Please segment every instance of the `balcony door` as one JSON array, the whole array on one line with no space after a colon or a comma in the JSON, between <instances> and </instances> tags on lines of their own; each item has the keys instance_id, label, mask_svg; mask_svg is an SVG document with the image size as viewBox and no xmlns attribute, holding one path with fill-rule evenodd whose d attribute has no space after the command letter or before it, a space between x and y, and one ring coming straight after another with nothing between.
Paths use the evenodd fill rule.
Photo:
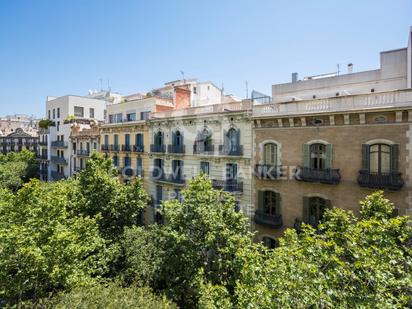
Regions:
<instances>
[{"instance_id":1,"label":"balcony door","mask_svg":"<svg viewBox=\"0 0 412 309\"><path fill-rule=\"evenodd\" d=\"M327 168L326 167L326 145L318 143L310 145L310 168L319 170Z\"/></svg>"},{"instance_id":2,"label":"balcony door","mask_svg":"<svg viewBox=\"0 0 412 309\"><path fill-rule=\"evenodd\" d=\"M380 175L389 173L391 169L391 149L390 145L384 144L375 144L370 146L369 151L369 160L370 172L375 173Z\"/></svg>"},{"instance_id":3,"label":"balcony door","mask_svg":"<svg viewBox=\"0 0 412 309\"><path fill-rule=\"evenodd\" d=\"M227 163L226 166L226 181L230 183L236 183L238 178L238 171L237 164L233 163Z\"/></svg>"}]
</instances>

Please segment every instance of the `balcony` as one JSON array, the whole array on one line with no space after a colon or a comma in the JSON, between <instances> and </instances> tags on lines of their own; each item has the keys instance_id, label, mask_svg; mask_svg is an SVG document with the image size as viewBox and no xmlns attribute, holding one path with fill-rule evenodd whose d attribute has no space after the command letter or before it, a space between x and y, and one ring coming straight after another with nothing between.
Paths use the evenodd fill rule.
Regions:
<instances>
[{"instance_id":1,"label":"balcony","mask_svg":"<svg viewBox=\"0 0 412 309\"><path fill-rule=\"evenodd\" d=\"M109 146L109 150L113 152L118 152L120 148L119 145L115 144Z\"/></svg>"},{"instance_id":2,"label":"balcony","mask_svg":"<svg viewBox=\"0 0 412 309\"><path fill-rule=\"evenodd\" d=\"M166 152L166 148L164 144L159 145L157 144L151 144L150 147L150 152L155 153L164 153Z\"/></svg>"},{"instance_id":3,"label":"balcony","mask_svg":"<svg viewBox=\"0 0 412 309\"><path fill-rule=\"evenodd\" d=\"M38 154L36 158L38 160L48 160L48 158L47 154Z\"/></svg>"},{"instance_id":4,"label":"balcony","mask_svg":"<svg viewBox=\"0 0 412 309\"><path fill-rule=\"evenodd\" d=\"M185 152L185 146L183 145L168 145L168 153L175 154L184 154Z\"/></svg>"},{"instance_id":5,"label":"balcony","mask_svg":"<svg viewBox=\"0 0 412 309\"><path fill-rule=\"evenodd\" d=\"M404 182L401 176L401 173L397 172L383 173L376 173L370 172L366 170L360 170L358 178L358 184L362 187L366 187L376 189L386 189L395 191L399 190L404 186Z\"/></svg>"},{"instance_id":6,"label":"balcony","mask_svg":"<svg viewBox=\"0 0 412 309\"><path fill-rule=\"evenodd\" d=\"M101 145L101 151L104 152L108 152L109 150L109 145Z\"/></svg>"},{"instance_id":7,"label":"balcony","mask_svg":"<svg viewBox=\"0 0 412 309\"><path fill-rule=\"evenodd\" d=\"M142 153L144 152L144 146L142 145L134 145L133 148L133 152Z\"/></svg>"},{"instance_id":8,"label":"balcony","mask_svg":"<svg viewBox=\"0 0 412 309\"><path fill-rule=\"evenodd\" d=\"M132 146L130 145L125 145L127 144L123 145L122 144L121 148L123 152L131 152L132 150Z\"/></svg>"},{"instance_id":9,"label":"balcony","mask_svg":"<svg viewBox=\"0 0 412 309\"><path fill-rule=\"evenodd\" d=\"M167 183L178 185L185 185L186 181L183 175L176 175L173 173L169 174L165 174L163 170L155 169L152 172L152 177L154 181L162 182Z\"/></svg>"},{"instance_id":10,"label":"balcony","mask_svg":"<svg viewBox=\"0 0 412 309\"><path fill-rule=\"evenodd\" d=\"M243 146L241 145L232 146L232 147L225 145L219 145L219 154L225 156L243 156Z\"/></svg>"},{"instance_id":11,"label":"balcony","mask_svg":"<svg viewBox=\"0 0 412 309\"><path fill-rule=\"evenodd\" d=\"M255 223L261 225L276 229L280 228L283 224L282 216L280 214L274 215L267 214L265 213L261 210L256 210L254 218Z\"/></svg>"},{"instance_id":12,"label":"balcony","mask_svg":"<svg viewBox=\"0 0 412 309\"><path fill-rule=\"evenodd\" d=\"M339 184L341 177L339 169L316 169L304 167L300 167L296 172L295 176L296 180L308 182L314 182L326 184Z\"/></svg>"},{"instance_id":13,"label":"balcony","mask_svg":"<svg viewBox=\"0 0 412 309\"><path fill-rule=\"evenodd\" d=\"M282 176L281 171L281 166L272 165L260 164L256 164L255 169L255 176L260 179L269 180L275 180Z\"/></svg>"},{"instance_id":14,"label":"balcony","mask_svg":"<svg viewBox=\"0 0 412 309\"><path fill-rule=\"evenodd\" d=\"M195 143L193 146L193 152L194 154L198 154L213 155L215 150L214 145L206 145L199 143L200 144Z\"/></svg>"},{"instance_id":15,"label":"balcony","mask_svg":"<svg viewBox=\"0 0 412 309\"><path fill-rule=\"evenodd\" d=\"M243 192L243 182L239 182L236 180L214 180L216 179L212 180L212 185L214 189L223 190L229 192Z\"/></svg>"},{"instance_id":16,"label":"balcony","mask_svg":"<svg viewBox=\"0 0 412 309\"><path fill-rule=\"evenodd\" d=\"M77 156L82 156L89 157L90 155L90 151L88 150L77 150L76 152Z\"/></svg>"},{"instance_id":17,"label":"balcony","mask_svg":"<svg viewBox=\"0 0 412 309\"><path fill-rule=\"evenodd\" d=\"M47 141L40 141L37 143L41 146L47 146Z\"/></svg>"},{"instance_id":18,"label":"balcony","mask_svg":"<svg viewBox=\"0 0 412 309\"><path fill-rule=\"evenodd\" d=\"M51 156L51 162L55 164L63 165L67 165L68 164L66 159L62 157L55 156Z\"/></svg>"},{"instance_id":19,"label":"balcony","mask_svg":"<svg viewBox=\"0 0 412 309\"><path fill-rule=\"evenodd\" d=\"M67 142L61 141L52 141L51 143L51 147L56 148L67 148L68 146Z\"/></svg>"},{"instance_id":20,"label":"balcony","mask_svg":"<svg viewBox=\"0 0 412 309\"><path fill-rule=\"evenodd\" d=\"M56 181L61 180L66 178L64 174L57 171L52 171L51 174L52 179Z\"/></svg>"},{"instance_id":21,"label":"balcony","mask_svg":"<svg viewBox=\"0 0 412 309\"><path fill-rule=\"evenodd\" d=\"M40 169L39 174L40 172L40 175L44 176L48 174L48 170L46 169Z\"/></svg>"}]
</instances>

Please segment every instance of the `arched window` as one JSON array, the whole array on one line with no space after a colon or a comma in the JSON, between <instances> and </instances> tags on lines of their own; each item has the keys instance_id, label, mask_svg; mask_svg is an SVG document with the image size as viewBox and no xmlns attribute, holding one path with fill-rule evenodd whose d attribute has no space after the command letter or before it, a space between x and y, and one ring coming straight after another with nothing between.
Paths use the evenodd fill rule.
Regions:
<instances>
[{"instance_id":1,"label":"arched window","mask_svg":"<svg viewBox=\"0 0 412 309\"><path fill-rule=\"evenodd\" d=\"M173 138L174 136L173 145L178 146L184 145L183 144L183 136L179 130L178 130L174 133Z\"/></svg>"},{"instance_id":2,"label":"arched window","mask_svg":"<svg viewBox=\"0 0 412 309\"><path fill-rule=\"evenodd\" d=\"M262 238L262 242L264 245L265 246L269 249L275 249L277 246L277 241L274 239L270 237L269 237L266 236Z\"/></svg>"},{"instance_id":3,"label":"arched window","mask_svg":"<svg viewBox=\"0 0 412 309\"><path fill-rule=\"evenodd\" d=\"M227 136L227 138L229 146L229 149L232 151L236 151L238 147L239 143L238 136L238 131L233 128L232 128L228 131Z\"/></svg>"},{"instance_id":4,"label":"arched window","mask_svg":"<svg viewBox=\"0 0 412 309\"><path fill-rule=\"evenodd\" d=\"M381 174L385 174L390 172L391 164L391 146L386 144L372 144L374 145L370 145L369 152L369 160L370 172L375 173Z\"/></svg>"},{"instance_id":5,"label":"arched window","mask_svg":"<svg viewBox=\"0 0 412 309\"><path fill-rule=\"evenodd\" d=\"M154 138L154 144L158 146L161 145L163 145L163 134L160 130L159 132L155 133Z\"/></svg>"},{"instance_id":6,"label":"arched window","mask_svg":"<svg viewBox=\"0 0 412 309\"><path fill-rule=\"evenodd\" d=\"M207 149L212 145L212 140L210 132L209 132L205 127L200 135L200 140L203 144L204 148Z\"/></svg>"},{"instance_id":7,"label":"arched window","mask_svg":"<svg viewBox=\"0 0 412 309\"><path fill-rule=\"evenodd\" d=\"M326 145L320 143L310 144L310 167L313 169L325 169L326 167L326 156L327 158L326 151Z\"/></svg>"},{"instance_id":8,"label":"arched window","mask_svg":"<svg viewBox=\"0 0 412 309\"><path fill-rule=\"evenodd\" d=\"M259 202L258 200L258 205L259 211L265 215L272 216L279 215L280 213L280 194L276 192L267 190L268 191L259 191L258 194Z\"/></svg>"},{"instance_id":9,"label":"arched window","mask_svg":"<svg viewBox=\"0 0 412 309\"><path fill-rule=\"evenodd\" d=\"M277 165L277 145L274 143L267 143L264 145L263 160L265 165Z\"/></svg>"}]
</instances>

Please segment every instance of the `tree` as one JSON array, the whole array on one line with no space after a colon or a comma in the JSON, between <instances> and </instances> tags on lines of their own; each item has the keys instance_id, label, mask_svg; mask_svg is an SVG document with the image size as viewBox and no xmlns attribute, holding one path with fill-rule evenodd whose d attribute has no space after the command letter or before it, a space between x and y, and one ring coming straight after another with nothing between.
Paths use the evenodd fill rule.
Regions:
<instances>
[{"instance_id":1,"label":"tree","mask_svg":"<svg viewBox=\"0 0 412 309\"><path fill-rule=\"evenodd\" d=\"M65 309L87 308L91 309L110 308L139 308L146 309L159 308L170 309L177 308L177 306L163 296L156 296L149 288L142 288L134 286L128 287L122 287L112 283L113 284L102 285L104 284L74 289L70 291L62 293L51 300L43 302L43 307L49 307Z\"/></svg>"},{"instance_id":2,"label":"tree","mask_svg":"<svg viewBox=\"0 0 412 309\"><path fill-rule=\"evenodd\" d=\"M124 228L139 224L142 212L149 202L149 196L143 188L141 180L137 178L129 184L122 184L117 176L117 172L110 159L106 158L101 154L94 152L88 162L85 170L81 171L78 178L79 182L79 190L84 199L84 203L79 205L79 213L83 215L90 216L97 219L102 235L107 239L118 239L122 235Z\"/></svg>"},{"instance_id":3,"label":"tree","mask_svg":"<svg viewBox=\"0 0 412 309\"><path fill-rule=\"evenodd\" d=\"M397 308L412 307L412 251L409 242L412 236L409 217L392 217L394 205L384 197L382 192L375 192L361 202L361 215L358 219L350 212L339 209L328 210L317 231L309 226L304 226L302 233L298 234L293 230L286 231L285 237L280 240L280 247L274 250L263 249L258 244L238 251L237 259L241 268L231 302L233 306L244 308L306 308L310 307L319 308ZM222 286L216 286L205 283L203 287L201 301L210 308L220 301L227 301L227 294L211 292L222 290Z\"/></svg>"},{"instance_id":4,"label":"tree","mask_svg":"<svg viewBox=\"0 0 412 309\"><path fill-rule=\"evenodd\" d=\"M199 284L202 280L224 285L229 289L233 289L235 285L234 273L236 268L234 258L238 249L251 243L252 236L249 230L246 217L242 214L235 211L236 206L234 197L230 194L219 190L214 190L210 181L204 174L190 181L188 187L182 191L182 203L175 199L164 203L162 212L165 222L163 226L153 229L154 233L138 229L126 231L126 239L124 243L126 252L126 274L134 276L138 282L152 275L153 279L149 281L154 289L164 291L182 307L193 307L197 303ZM151 256L157 257L152 261Z\"/></svg>"},{"instance_id":5,"label":"tree","mask_svg":"<svg viewBox=\"0 0 412 309\"><path fill-rule=\"evenodd\" d=\"M73 197L78 196L77 186L70 181L51 183L43 183L38 180L32 180L26 184L15 194L5 189L0 189L0 299L6 300L10 304L20 304L24 300L30 299L35 302L40 298L45 297L48 293L94 282L105 271L106 257L105 241L99 235L97 222L94 218L78 216L72 212L74 205L79 201Z\"/></svg>"},{"instance_id":6,"label":"tree","mask_svg":"<svg viewBox=\"0 0 412 309\"><path fill-rule=\"evenodd\" d=\"M5 155L0 155L0 188L8 188L15 191L21 187L23 183L27 182L32 178L38 178L39 165L38 164L35 153L29 151L24 149L20 152L11 152Z\"/></svg>"}]
</instances>

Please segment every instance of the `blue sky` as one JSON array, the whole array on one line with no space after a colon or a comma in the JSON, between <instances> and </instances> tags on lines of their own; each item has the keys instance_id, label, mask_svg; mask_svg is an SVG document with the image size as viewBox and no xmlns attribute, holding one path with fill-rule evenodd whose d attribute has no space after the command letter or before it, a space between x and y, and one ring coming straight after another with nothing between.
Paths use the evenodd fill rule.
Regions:
<instances>
[{"instance_id":1,"label":"blue sky","mask_svg":"<svg viewBox=\"0 0 412 309\"><path fill-rule=\"evenodd\" d=\"M112 90L125 94L149 90L171 80L181 78L180 71L184 71L186 77L197 77L201 80L210 80L219 85L224 84L225 91L245 98L245 80L249 85L249 90L253 89L270 94L271 84L289 81L291 72L298 72L300 77L335 71L338 62L344 72L347 63L352 62L356 71L378 68L380 51L405 47L407 43L407 32L412 23L412 0L386 1L278 1L249 0L136 1L72 0L68 1L24 0L0 0L0 115L25 113L43 116L46 95L86 94L89 89L99 89L99 78L104 79L103 86L109 79Z\"/></svg>"}]
</instances>

